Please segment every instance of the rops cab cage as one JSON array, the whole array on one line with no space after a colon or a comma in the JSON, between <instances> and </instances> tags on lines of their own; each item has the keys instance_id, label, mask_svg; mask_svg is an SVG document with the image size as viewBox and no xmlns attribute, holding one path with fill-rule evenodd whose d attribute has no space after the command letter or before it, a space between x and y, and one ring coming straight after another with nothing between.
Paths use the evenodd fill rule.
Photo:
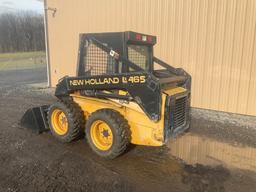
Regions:
<instances>
[{"instance_id":1,"label":"rops cab cage","mask_svg":"<svg viewBox=\"0 0 256 192\"><path fill-rule=\"evenodd\" d=\"M180 68L175 68L153 56L153 47L156 43L156 37L128 31L127 32L80 34L79 57L77 71L77 77L65 77L58 83L55 94L58 97L68 96L71 93L78 91L87 96L106 98L113 98L125 100L132 100L139 104L139 105L151 120L156 121L160 120L161 102L161 89L173 86L181 86L189 90L191 86L191 79L190 75ZM108 92L104 90L122 90L127 91L130 95L120 95L114 91ZM156 69L157 66L162 69Z\"/></svg>"}]
</instances>

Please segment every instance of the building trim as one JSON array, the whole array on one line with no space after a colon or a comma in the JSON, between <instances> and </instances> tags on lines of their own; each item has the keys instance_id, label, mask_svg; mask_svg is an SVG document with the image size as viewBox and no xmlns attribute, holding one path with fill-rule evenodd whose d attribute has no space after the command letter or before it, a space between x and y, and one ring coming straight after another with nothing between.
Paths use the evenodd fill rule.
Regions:
<instances>
[{"instance_id":1,"label":"building trim","mask_svg":"<svg viewBox=\"0 0 256 192\"><path fill-rule=\"evenodd\" d=\"M50 53L49 48L48 29L48 16L47 12L48 8L47 4L47 0L44 0L44 22L45 36L45 40L46 56L47 72L47 87L51 87L52 84L51 79L50 61Z\"/></svg>"}]
</instances>

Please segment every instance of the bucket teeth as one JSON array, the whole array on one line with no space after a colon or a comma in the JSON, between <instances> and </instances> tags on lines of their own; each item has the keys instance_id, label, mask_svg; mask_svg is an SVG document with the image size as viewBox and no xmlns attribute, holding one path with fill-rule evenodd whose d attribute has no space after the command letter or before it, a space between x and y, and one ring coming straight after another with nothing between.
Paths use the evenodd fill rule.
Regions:
<instances>
[{"instance_id":1,"label":"bucket teeth","mask_svg":"<svg viewBox=\"0 0 256 192\"><path fill-rule=\"evenodd\" d=\"M49 107L48 105L43 105L43 106L31 108L26 111L21 120L20 123L21 126L31 129L34 132L38 134L39 134L48 130L49 130L49 127L47 121L47 111Z\"/></svg>"}]
</instances>

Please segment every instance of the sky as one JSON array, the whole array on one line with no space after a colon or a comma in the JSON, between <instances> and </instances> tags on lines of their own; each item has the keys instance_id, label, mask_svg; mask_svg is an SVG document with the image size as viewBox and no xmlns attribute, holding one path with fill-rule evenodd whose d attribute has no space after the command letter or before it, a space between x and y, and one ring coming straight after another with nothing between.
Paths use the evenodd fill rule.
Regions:
<instances>
[{"instance_id":1,"label":"sky","mask_svg":"<svg viewBox=\"0 0 256 192\"><path fill-rule=\"evenodd\" d=\"M0 0L0 13L8 12L12 12L24 10L33 11L40 13L43 13L44 6L43 5L43 0Z\"/></svg>"}]
</instances>

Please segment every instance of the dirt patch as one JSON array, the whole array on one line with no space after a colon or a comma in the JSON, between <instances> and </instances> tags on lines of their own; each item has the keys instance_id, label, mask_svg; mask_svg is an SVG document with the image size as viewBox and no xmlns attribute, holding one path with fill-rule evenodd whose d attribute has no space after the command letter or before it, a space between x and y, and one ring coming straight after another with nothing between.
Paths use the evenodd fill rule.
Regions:
<instances>
[{"instance_id":1,"label":"dirt patch","mask_svg":"<svg viewBox=\"0 0 256 192\"><path fill-rule=\"evenodd\" d=\"M225 190L225 182L229 179L230 175L229 171L221 166L213 167L207 166L203 166L199 164L195 164L197 165L185 165L184 168L185 173L183 176L183 182L190 185L190 191L193 192L206 192L204 191L211 192L224 192Z\"/></svg>"}]
</instances>

